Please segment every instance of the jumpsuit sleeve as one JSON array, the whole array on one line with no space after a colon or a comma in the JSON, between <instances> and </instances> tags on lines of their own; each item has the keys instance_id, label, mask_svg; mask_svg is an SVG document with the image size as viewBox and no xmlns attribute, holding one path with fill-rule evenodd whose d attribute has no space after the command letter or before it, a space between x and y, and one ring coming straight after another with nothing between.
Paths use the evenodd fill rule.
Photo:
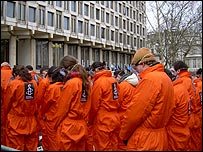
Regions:
<instances>
[{"instance_id":1,"label":"jumpsuit sleeve","mask_svg":"<svg viewBox=\"0 0 203 152\"><path fill-rule=\"evenodd\" d=\"M133 133L136 128L148 117L154 106L156 101L156 97L159 92L158 91L159 89L157 88L156 90L156 84L149 80L145 79L146 80L141 81L139 85L138 85L136 89L135 94L132 101L129 106L129 107L124 114L121 120L121 130L119 135L121 139L126 140L128 140Z\"/></svg>"}]
</instances>

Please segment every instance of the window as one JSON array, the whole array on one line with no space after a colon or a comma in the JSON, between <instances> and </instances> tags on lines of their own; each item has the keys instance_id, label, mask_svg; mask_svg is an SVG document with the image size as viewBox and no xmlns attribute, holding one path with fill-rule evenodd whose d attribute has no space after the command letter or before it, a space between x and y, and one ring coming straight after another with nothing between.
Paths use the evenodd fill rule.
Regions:
<instances>
[{"instance_id":1,"label":"window","mask_svg":"<svg viewBox=\"0 0 203 152\"><path fill-rule=\"evenodd\" d=\"M111 24L113 27L114 23L114 15L115 14L111 13Z\"/></svg>"},{"instance_id":2,"label":"window","mask_svg":"<svg viewBox=\"0 0 203 152\"><path fill-rule=\"evenodd\" d=\"M69 1L64 1L64 9L68 11L69 9Z\"/></svg>"},{"instance_id":3,"label":"window","mask_svg":"<svg viewBox=\"0 0 203 152\"><path fill-rule=\"evenodd\" d=\"M139 26L139 25L137 25L137 34L139 34L139 29L140 31Z\"/></svg>"},{"instance_id":4,"label":"window","mask_svg":"<svg viewBox=\"0 0 203 152\"><path fill-rule=\"evenodd\" d=\"M64 28L65 30L69 30L69 17L65 17L64 15Z\"/></svg>"},{"instance_id":5,"label":"window","mask_svg":"<svg viewBox=\"0 0 203 152\"><path fill-rule=\"evenodd\" d=\"M109 13L106 13L106 23L109 23Z\"/></svg>"},{"instance_id":6,"label":"window","mask_svg":"<svg viewBox=\"0 0 203 152\"><path fill-rule=\"evenodd\" d=\"M96 24L96 37L100 39L100 28L99 24Z\"/></svg>"},{"instance_id":7,"label":"window","mask_svg":"<svg viewBox=\"0 0 203 152\"><path fill-rule=\"evenodd\" d=\"M80 1L78 3L78 14L80 15L84 14L82 12L83 9L82 8L83 3L84 2Z\"/></svg>"},{"instance_id":8,"label":"window","mask_svg":"<svg viewBox=\"0 0 203 152\"><path fill-rule=\"evenodd\" d=\"M81 54L82 66L84 67L88 67L90 65L89 60L89 47L81 47Z\"/></svg>"},{"instance_id":9,"label":"window","mask_svg":"<svg viewBox=\"0 0 203 152\"><path fill-rule=\"evenodd\" d=\"M39 6L39 12L38 21L39 25L44 25L45 23L45 7L41 6Z\"/></svg>"},{"instance_id":10,"label":"window","mask_svg":"<svg viewBox=\"0 0 203 152\"><path fill-rule=\"evenodd\" d=\"M119 38L121 44L122 42L122 38L123 40L122 33L119 33Z\"/></svg>"},{"instance_id":11,"label":"window","mask_svg":"<svg viewBox=\"0 0 203 152\"><path fill-rule=\"evenodd\" d=\"M92 58L93 62L96 61L100 61L100 49L92 49Z\"/></svg>"},{"instance_id":12,"label":"window","mask_svg":"<svg viewBox=\"0 0 203 152\"><path fill-rule=\"evenodd\" d=\"M36 8L32 7L29 7L29 21L31 22L35 22L35 20Z\"/></svg>"},{"instance_id":13,"label":"window","mask_svg":"<svg viewBox=\"0 0 203 152\"><path fill-rule=\"evenodd\" d=\"M53 26L53 19L54 13L50 12L48 12L48 26Z\"/></svg>"},{"instance_id":14,"label":"window","mask_svg":"<svg viewBox=\"0 0 203 152\"><path fill-rule=\"evenodd\" d=\"M130 45L130 36L128 34L127 39L127 45Z\"/></svg>"},{"instance_id":15,"label":"window","mask_svg":"<svg viewBox=\"0 0 203 152\"><path fill-rule=\"evenodd\" d=\"M122 16L119 16L119 28L122 29Z\"/></svg>"},{"instance_id":16,"label":"window","mask_svg":"<svg viewBox=\"0 0 203 152\"><path fill-rule=\"evenodd\" d=\"M114 31L111 30L111 41L114 41Z\"/></svg>"},{"instance_id":17,"label":"window","mask_svg":"<svg viewBox=\"0 0 203 152\"><path fill-rule=\"evenodd\" d=\"M61 7L62 3L61 5L62 1L56 1L56 5L57 7Z\"/></svg>"},{"instance_id":18,"label":"window","mask_svg":"<svg viewBox=\"0 0 203 152\"><path fill-rule=\"evenodd\" d=\"M64 46L63 48L64 44L60 42L53 42L53 47L54 45L53 50L53 66L54 66L58 67L60 64L60 62L64 55Z\"/></svg>"},{"instance_id":19,"label":"window","mask_svg":"<svg viewBox=\"0 0 203 152\"><path fill-rule=\"evenodd\" d=\"M126 33L124 31L123 36L123 43L125 47L126 44Z\"/></svg>"},{"instance_id":20,"label":"window","mask_svg":"<svg viewBox=\"0 0 203 152\"><path fill-rule=\"evenodd\" d=\"M78 46L77 45L73 45L69 44L68 47L68 54L73 56L77 58L78 58Z\"/></svg>"},{"instance_id":21,"label":"window","mask_svg":"<svg viewBox=\"0 0 203 152\"><path fill-rule=\"evenodd\" d=\"M71 16L71 32L76 33L76 17L75 16Z\"/></svg>"},{"instance_id":22,"label":"window","mask_svg":"<svg viewBox=\"0 0 203 152\"><path fill-rule=\"evenodd\" d=\"M123 29L126 29L126 20L123 20Z\"/></svg>"},{"instance_id":23,"label":"window","mask_svg":"<svg viewBox=\"0 0 203 152\"><path fill-rule=\"evenodd\" d=\"M56 27L57 29L61 29L61 21L62 13L57 11L56 14Z\"/></svg>"},{"instance_id":24,"label":"window","mask_svg":"<svg viewBox=\"0 0 203 152\"><path fill-rule=\"evenodd\" d=\"M110 3L110 8L113 9L113 5L114 1L109 1Z\"/></svg>"},{"instance_id":25,"label":"window","mask_svg":"<svg viewBox=\"0 0 203 152\"><path fill-rule=\"evenodd\" d=\"M115 2L115 8L114 6L116 13L118 11L117 6L117 4L118 6L117 1L112 1Z\"/></svg>"},{"instance_id":26,"label":"window","mask_svg":"<svg viewBox=\"0 0 203 152\"><path fill-rule=\"evenodd\" d=\"M18 3L18 20L26 21L25 20L25 4L23 4L19 2Z\"/></svg>"},{"instance_id":27,"label":"window","mask_svg":"<svg viewBox=\"0 0 203 152\"><path fill-rule=\"evenodd\" d=\"M122 13L122 6L120 2L119 5L119 13Z\"/></svg>"},{"instance_id":28,"label":"window","mask_svg":"<svg viewBox=\"0 0 203 152\"><path fill-rule=\"evenodd\" d=\"M16 3L12 2L7 1L7 16L13 18L15 17L15 4Z\"/></svg>"},{"instance_id":29,"label":"window","mask_svg":"<svg viewBox=\"0 0 203 152\"><path fill-rule=\"evenodd\" d=\"M71 11L76 12L76 1L71 1Z\"/></svg>"},{"instance_id":30,"label":"window","mask_svg":"<svg viewBox=\"0 0 203 152\"><path fill-rule=\"evenodd\" d=\"M91 24L91 28L90 26L91 32L91 36L95 36L95 25Z\"/></svg>"},{"instance_id":31,"label":"window","mask_svg":"<svg viewBox=\"0 0 203 152\"><path fill-rule=\"evenodd\" d=\"M100 10L98 9L96 9L96 19L99 20L100 18Z\"/></svg>"},{"instance_id":32,"label":"window","mask_svg":"<svg viewBox=\"0 0 203 152\"><path fill-rule=\"evenodd\" d=\"M78 20L78 33L83 33L83 22Z\"/></svg>"},{"instance_id":33,"label":"window","mask_svg":"<svg viewBox=\"0 0 203 152\"><path fill-rule=\"evenodd\" d=\"M106 66L109 66L109 51L108 50L104 50L102 51L103 61L105 61L106 62Z\"/></svg>"},{"instance_id":34,"label":"window","mask_svg":"<svg viewBox=\"0 0 203 152\"><path fill-rule=\"evenodd\" d=\"M109 40L109 27L106 27L106 40Z\"/></svg>"},{"instance_id":35,"label":"window","mask_svg":"<svg viewBox=\"0 0 203 152\"><path fill-rule=\"evenodd\" d=\"M133 23L131 21L130 26L130 31L133 32Z\"/></svg>"},{"instance_id":36,"label":"window","mask_svg":"<svg viewBox=\"0 0 203 152\"><path fill-rule=\"evenodd\" d=\"M134 46L136 46L137 41L135 37L134 38Z\"/></svg>"},{"instance_id":37,"label":"window","mask_svg":"<svg viewBox=\"0 0 203 152\"><path fill-rule=\"evenodd\" d=\"M132 18L132 8L130 6L130 12L129 15L130 13L130 18Z\"/></svg>"},{"instance_id":38,"label":"window","mask_svg":"<svg viewBox=\"0 0 203 152\"><path fill-rule=\"evenodd\" d=\"M44 66L50 67L49 66L49 52L48 47L49 49L48 42L49 41L43 41L37 40L36 43L36 69L39 69L43 67Z\"/></svg>"},{"instance_id":39,"label":"window","mask_svg":"<svg viewBox=\"0 0 203 152\"><path fill-rule=\"evenodd\" d=\"M84 34L87 36L89 36L89 22L90 21L86 20L83 22L85 23L84 26L84 31L85 29Z\"/></svg>"},{"instance_id":40,"label":"window","mask_svg":"<svg viewBox=\"0 0 203 152\"><path fill-rule=\"evenodd\" d=\"M115 16L115 26L118 26L118 18L119 17Z\"/></svg>"},{"instance_id":41,"label":"window","mask_svg":"<svg viewBox=\"0 0 203 152\"><path fill-rule=\"evenodd\" d=\"M3 16L4 8L4 3L5 2L1 1L1 16Z\"/></svg>"},{"instance_id":42,"label":"window","mask_svg":"<svg viewBox=\"0 0 203 152\"><path fill-rule=\"evenodd\" d=\"M89 6L86 4L84 4L84 15L87 16L89 15Z\"/></svg>"},{"instance_id":43,"label":"window","mask_svg":"<svg viewBox=\"0 0 203 152\"><path fill-rule=\"evenodd\" d=\"M104 40L105 36L105 28L103 27L101 27L101 38L103 38Z\"/></svg>"},{"instance_id":44,"label":"window","mask_svg":"<svg viewBox=\"0 0 203 152\"><path fill-rule=\"evenodd\" d=\"M8 63L9 59L9 39L1 39L1 63L7 61Z\"/></svg>"},{"instance_id":45,"label":"window","mask_svg":"<svg viewBox=\"0 0 203 152\"><path fill-rule=\"evenodd\" d=\"M129 19L127 19L127 31L129 31Z\"/></svg>"},{"instance_id":46,"label":"window","mask_svg":"<svg viewBox=\"0 0 203 152\"><path fill-rule=\"evenodd\" d=\"M106 1L106 8L109 8L109 1Z\"/></svg>"},{"instance_id":47,"label":"window","mask_svg":"<svg viewBox=\"0 0 203 152\"><path fill-rule=\"evenodd\" d=\"M118 43L118 30L116 30L115 33L115 42Z\"/></svg>"},{"instance_id":48,"label":"window","mask_svg":"<svg viewBox=\"0 0 203 152\"><path fill-rule=\"evenodd\" d=\"M94 19L94 5L91 4L90 7L90 18L93 19Z\"/></svg>"},{"instance_id":49,"label":"window","mask_svg":"<svg viewBox=\"0 0 203 152\"><path fill-rule=\"evenodd\" d=\"M104 1L101 1L101 4L104 5Z\"/></svg>"},{"instance_id":50,"label":"window","mask_svg":"<svg viewBox=\"0 0 203 152\"><path fill-rule=\"evenodd\" d=\"M101 22L104 22L104 8L101 8Z\"/></svg>"},{"instance_id":51,"label":"window","mask_svg":"<svg viewBox=\"0 0 203 152\"><path fill-rule=\"evenodd\" d=\"M53 7L53 1L48 1L48 5L52 5Z\"/></svg>"}]
</instances>

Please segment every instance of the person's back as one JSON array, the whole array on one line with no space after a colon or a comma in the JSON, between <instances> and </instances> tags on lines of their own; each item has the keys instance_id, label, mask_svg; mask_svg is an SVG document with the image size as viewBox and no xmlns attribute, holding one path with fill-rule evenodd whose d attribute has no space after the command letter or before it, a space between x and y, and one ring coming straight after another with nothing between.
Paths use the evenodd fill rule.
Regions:
<instances>
[{"instance_id":1,"label":"person's back","mask_svg":"<svg viewBox=\"0 0 203 152\"><path fill-rule=\"evenodd\" d=\"M27 69L23 66L19 65L18 67L20 72L19 71L19 76L17 76L15 80L14 80L9 83L7 92L6 97L6 101L7 105L5 110L7 127L6 130L7 136L6 145L13 148L20 150L31 150L35 151L37 149L38 139L38 133L36 115L36 104L37 85L35 81L32 78Z\"/></svg>"},{"instance_id":2,"label":"person's back","mask_svg":"<svg viewBox=\"0 0 203 152\"><path fill-rule=\"evenodd\" d=\"M4 108L5 97L7 86L11 77L12 77L12 70L9 64L7 63L9 62L3 62L1 65L1 120L5 119L3 118ZM1 142L4 146L5 144L5 123L4 125L2 120L1 123Z\"/></svg>"},{"instance_id":3,"label":"person's back","mask_svg":"<svg viewBox=\"0 0 203 152\"><path fill-rule=\"evenodd\" d=\"M123 115L130 104L134 95L134 93L136 88L137 82L138 84L138 79L137 75L133 73L134 74L130 74L132 75L125 73L127 74L123 74L118 81L119 83L119 102L120 106L118 110L121 120L123 116ZM126 146L120 138L119 137L118 149L121 150L126 150L127 147Z\"/></svg>"},{"instance_id":4,"label":"person's back","mask_svg":"<svg viewBox=\"0 0 203 152\"><path fill-rule=\"evenodd\" d=\"M58 99L58 107L56 112L53 118L56 122L54 127L57 131L57 136L56 141L58 150L85 150L86 142L88 135L87 119L89 112L91 104L90 96L90 84L88 80L88 76L86 71L82 65L78 64L76 58L72 56L68 55L63 58L60 63L60 67L62 68L60 73L64 73L64 77L67 79L62 90L59 98Z\"/></svg>"},{"instance_id":5,"label":"person's back","mask_svg":"<svg viewBox=\"0 0 203 152\"><path fill-rule=\"evenodd\" d=\"M43 122L42 135L43 139L42 142L42 146L45 151L49 150L53 151L58 149L56 148L58 148L55 140L56 140L56 130L54 129L55 123L55 119L54 121L53 117L57 110L59 100L58 99L60 96L60 94L64 84L63 81L63 77L60 73L60 69L58 68L56 69L55 69L51 76L52 80L51 84L49 86L46 90L43 97L43 101L41 107L41 114Z\"/></svg>"},{"instance_id":6,"label":"person's back","mask_svg":"<svg viewBox=\"0 0 203 152\"><path fill-rule=\"evenodd\" d=\"M167 125L168 141L168 150L176 151L178 150L185 151L186 149L186 145L188 144L190 136L190 132L189 128L187 124L189 119L188 110L188 103L190 99L189 96L189 94L183 83L181 79L176 79L178 80L173 81L174 91L174 96L175 106L173 110L173 112ZM172 80L173 78L171 73L169 69L165 69L165 71Z\"/></svg>"},{"instance_id":7,"label":"person's back","mask_svg":"<svg viewBox=\"0 0 203 152\"><path fill-rule=\"evenodd\" d=\"M176 79L181 79L183 82L183 84L189 93L190 97L190 100L188 104L188 110L189 118L188 125L190 129L191 138L190 139L188 144L187 145L187 150L201 150L202 148L201 144L202 138L200 134L201 132L201 121L199 112L201 113L200 99L198 88L195 88L194 83L193 85L191 74L188 70L188 66L182 61L177 61L173 63L173 67L175 71Z\"/></svg>"},{"instance_id":8,"label":"person's back","mask_svg":"<svg viewBox=\"0 0 203 152\"><path fill-rule=\"evenodd\" d=\"M127 143L127 150L167 150L167 146L168 142L167 138L166 125L172 113L172 109L174 106L174 94L173 85L169 77L164 73L164 69L163 65L156 61L154 56L149 49L145 48L140 48L135 54L132 60L132 66L139 74L140 79L138 84L134 93L133 99L130 105L126 111L121 121L121 128L120 135L121 139Z\"/></svg>"},{"instance_id":9,"label":"person's back","mask_svg":"<svg viewBox=\"0 0 203 152\"><path fill-rule=\"evenodd\" d=\"M93 139L94 145L96 150L117 150L118 144L118 134L120 122L119 119L119 115L117 111L119 106L119 100L118 102L119 95L118 91L119 91L118 83L114 77L112 77L112 75L111 71L106 69L104 64L100 62L94 62L91 67L91 68L95 73L93 76L93 84L91 98L92 105L91 106L90 115L90 119L89 121L91 125L92 123Z\"/></svg>"}]
</instances>

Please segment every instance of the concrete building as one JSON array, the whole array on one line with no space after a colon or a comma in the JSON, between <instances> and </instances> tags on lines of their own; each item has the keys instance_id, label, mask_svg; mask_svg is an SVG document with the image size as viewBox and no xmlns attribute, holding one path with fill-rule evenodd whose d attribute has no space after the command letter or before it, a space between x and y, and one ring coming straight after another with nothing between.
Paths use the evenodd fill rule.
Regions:
<instances>
[{"instance_id":1,"label":"concrete building","mask_svg":"<svg viewBox=\"0 0 203 152\"><path fill-rule=\"evenodd\" d=\"M64 56L69 54L75 56L82 65L86 67L93 63L95 61L105 61L110 68L113 65L119 65L122 69L125 65L129 64L134 53L139 48L145 46L146 36L146 16L145 18L146 5L146 1L1 1L1 62L8 61L12 66L16 64L32 65L37 72L41 67L46 66L59 65L60 59Z\"/></svg>"}]
</instances>

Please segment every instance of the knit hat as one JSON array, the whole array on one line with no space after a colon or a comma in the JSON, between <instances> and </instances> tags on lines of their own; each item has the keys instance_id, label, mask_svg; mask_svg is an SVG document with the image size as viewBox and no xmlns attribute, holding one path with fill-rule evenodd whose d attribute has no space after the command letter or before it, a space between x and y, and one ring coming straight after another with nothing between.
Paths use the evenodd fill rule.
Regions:
<instances>
[{"instance_id":1,"label":"knit hat","mask_svg":"<svg viewBox=\"0 0 203 152\"><path fill-rule=\"evenodd\" d=\"M138 49L134 55L133 60L132 58L131 64L134 65L148 62L149 61L156 61L156 60L153 54L152 54L148 48L143 47L143 48Z\"/></svg>"}]
</instances>

